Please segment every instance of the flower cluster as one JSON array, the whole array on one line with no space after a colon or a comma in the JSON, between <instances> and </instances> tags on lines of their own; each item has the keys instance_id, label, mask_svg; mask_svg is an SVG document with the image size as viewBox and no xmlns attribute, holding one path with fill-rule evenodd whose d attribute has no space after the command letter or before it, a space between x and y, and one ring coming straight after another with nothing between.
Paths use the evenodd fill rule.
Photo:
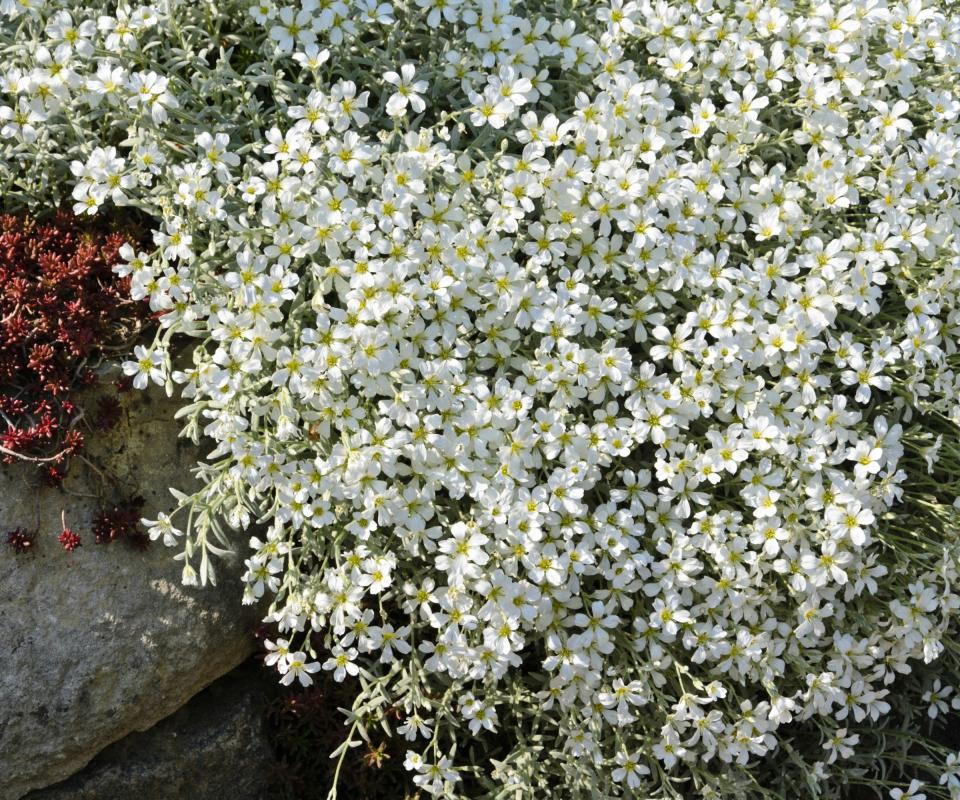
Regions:
<instances>
[{"instance_id":1,"label":"flower cluster","mask_svg":"<svg viewBox=\"0 0 960 800\"><path fill-rule=\"evenodd\" d=\"M96 368L104 354L138 331L146 316L146 305L129 299L129 280L113 274L112 269L126 245L121 233L100 234L82 227L72 215L62 213L46 224L28 217L0 215L0 455L7 464L18 457L37 462L50 482L60 482L70 456L83 447L84 435L78 424L83 414L72 392L97 382ZM91 420L99 427L107 427L113 419L101 413Z\"/></svg>"},{"instance_id":2,"label":"flower cluster","mask_svg":"<svg viewBox=\"0 0 960 800\"><path fill-rule=\"evenodd\" d=\"M134 385L180 385L186 434L212 441L195 494L174 493L178 508L147 523L152 537L183 548L185 582L214 581L213 556L249 538L244 599L271 598L268 620L281 631L268 657L287 683L309 684L320 671L361 679L350 735L401 714L413 783L443 797L740 797L838 795L876 727L918 702L945 714L943 689L927 683L928 666L959 671L960 353L960 16L944 1L609 0L595 4L461 0L348 0L98 7L36 0L6 5L1 181L12 199L54 200L65 180L77 214L130 204L157 219L151 248L127 253L119 272L161 318L156 339L124 367ZM931 742L928 759L892 756L874 785L901 777L900 796L960 797L955 758ZM188 363L173 363L173 334L196 340ZM34 168L23 176L13 166L27 154Z\"/></svg>"}]
</instances>

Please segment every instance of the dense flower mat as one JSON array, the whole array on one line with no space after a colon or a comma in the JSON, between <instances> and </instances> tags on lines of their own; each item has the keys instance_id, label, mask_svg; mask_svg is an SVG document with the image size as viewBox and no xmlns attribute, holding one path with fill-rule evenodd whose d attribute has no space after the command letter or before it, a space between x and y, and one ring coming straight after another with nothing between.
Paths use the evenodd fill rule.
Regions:
<instances>
[{"instance_id":1,"label":"dense flower mat","mask_svg":"<svg viewBox=\"0 0 960 800\"><path fill-rule=\"evenodd\" d=\"M268 658L288 684L324 669L361 680L347 730L354 741L378 724L409 740L406 764L422 791L451 798L839 797L855 783L907 798L960 797L960 763L937 725L957 708L951 683L960 666L958 568L960 189L960 12L947 0L770 1L306 0L298 4L162 1L155 5L1 0L0 183L8 206L70 202L78 215L132 206L156 220L152 246L127 256L118 272L161 318L158 336L124 367L134 383L179 386L186 435L210 441L200 489L150 524L152 535L182 550L185 582L215 579L213 556L248 545L245 599L271 598L269 619L281 629ZM175 341L190 341L185 363L173 363Z\"/></svg>"}]
</instances>

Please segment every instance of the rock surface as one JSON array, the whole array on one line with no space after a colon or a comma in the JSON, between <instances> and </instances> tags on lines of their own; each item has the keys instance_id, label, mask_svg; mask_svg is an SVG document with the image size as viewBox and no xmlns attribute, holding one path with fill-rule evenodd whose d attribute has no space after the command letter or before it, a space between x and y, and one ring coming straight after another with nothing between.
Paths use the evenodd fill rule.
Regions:
<instances>
[{"instance_id":1,"label":"rock surface","mask_svg":"<svg viewBox=\"0 0 960 800\"><path fill-rule=\"evenodd\" d=\"M266 733L264 709L267 697L262 669L249 662L215 682L177 712L146 732L132 734L107 748L79 773L59 784L28 794L25 800L172 800L179 798L194 800L261 800L270 796L270 784L274 762Z\"/></svg>"},{"instance_id":2,"label":"rock surface","mask_svg":"<svg viewBox=\"0 0 960 800\"><path fill-rule=\"evenodd\" d=\"M142 552L120 541L94 545L90 523L103 501L112 502L117 488L144 496L144 516L152 517L172 504L168 486L189 490L197 450L176 437L175 404L156 391L131 393L124 401L124 420L112 433L94 438L88 454L102 474L74 463L63 491L37 487L36 471L26 465L0 466L0 534L19 526L38 531L36 543L30 552L19 554L3 540L0 548L0 800L16 800L30 790L55 783L77 772L105 747L133 731L145 730L172 713L203 688L242 662L254 649L250 632L258 616L256 608L240 606L239 565L219 567L217 588L183 587L180 581L182 563L172 561L173 552L158 542ZM82 535L83 546L69 554L57 542L62 509L68 525Z\"/></svg>"}]
</instances>

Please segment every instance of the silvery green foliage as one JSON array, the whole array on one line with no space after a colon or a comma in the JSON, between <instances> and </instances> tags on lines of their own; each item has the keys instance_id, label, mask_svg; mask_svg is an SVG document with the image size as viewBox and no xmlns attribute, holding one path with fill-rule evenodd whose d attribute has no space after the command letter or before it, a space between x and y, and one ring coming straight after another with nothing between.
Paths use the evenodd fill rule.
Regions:
<instances>
[{"instance_id":1,"label":"silvery green foliage","mask_svg":"<svg viewBox=\"0 0 960 800\"><path fill-rule=\"evenodd\" d=\"M162 315L159 337L124 367L135 383L179 384L187 435L214 443L199 471L204 488L150 524L153 536L182 549L185 582L214 580L211 556L251 538L244 598L273 598L268 618L282 629L268 657L288 684L324 669L361 679L351 737L398 709L415 783L430 794L452 797L832 797L865 764L898 695L936 719L958 708L952 687L923 676L956 673L958 402L960 17L949 2L575 2L310 0L294 5L166 1L149 6L3 0L2 182L9 202L42 203L68 192L78 214L130 204L158 220L151 251L126 255L134 293ZM912 775L934 778L928 796L960 798L957 757L928 742L923 755L887 748L880 785L919 799ZM174 335L193 339L192 363L174 366L169 354ZM478 742L502 749L491 765Z\"/></svg>"}]
</instances>

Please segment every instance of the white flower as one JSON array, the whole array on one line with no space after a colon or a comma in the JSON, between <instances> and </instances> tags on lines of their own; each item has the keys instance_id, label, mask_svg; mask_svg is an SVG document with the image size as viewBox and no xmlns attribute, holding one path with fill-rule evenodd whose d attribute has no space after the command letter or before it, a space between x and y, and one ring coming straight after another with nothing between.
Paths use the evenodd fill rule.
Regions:
<instances>
[{"instance_id":1,"label":"white flower","mask_svg":"<svg viewBox=\"0 0 960 800\"><path fill-rule=\"evenodd\" d=\"M444 757L434 763L423 761L417 764L410 762L419 772L413 779L416 785L433 795L440 795L445 791L445 787L457 782L461 778L452 767L451 759Z\"/></svg>"},{"instance_id":2,"label":"white flower","mask_svg":"<svg viewBox=\"0 0 960 800\"><path fill-rule=\"evenodd\" d=\"M59 10L47 22L45 33L52 40L67 47L68 49L75 50L78 55L88 57L93 53L93 45L90 41L97 29L96 23L90 19L82 20L79 25L75 25L69 11Z\"/></svg>"},{"instance_id":3,"label":"white flower","mask_svg":"<svg viewBox=\"0 0 960 800\"><path fill-rule=\"evenodd\" d=\"M147 531L151 540L155 540L161 537L165 546L175 546L179 537L183 536L183 532L174 526L168 514L163 512L159 512L156 520L143 519L143 524L147 527Z\"/></svg>"},{"instance_id":4,"label":"white flower","mask_svg":"<svg viewBox=\"0 0 960 800\"><path fill-rule=\"evenodd\" d=\"M290 652L289 647L290 644L288 640L279 637L276 642L266 639L264 641L264 645L268 652L263 662L267 666L273 666L286 659Z\"/></svg>"},{"instance_id":5,"label":"white flower","mask_svg":"<svg viewBox=\"0 0 960 800\"><path fill-rule=\"evenodd\" d=\"M309 662L306 655L302 650L287 654L277 662L279 670L282 675L281 684L289 686L296 678L303 687L312 684L313 680L310 675L319 671L320 665L316 662Z\"/></svg>"},{"instance_id":6,"label":"white flower","mask_svg":"<svg viewBox=\"0 0 960 800\"><path fill-rule=\"evenodd\" d=\"M177 108L179 104L176 99L168 90L168 80L154 72L136 72L131 75L128 86L129 96L127 102L131 107L140 106L145 106L149 109L151 117L154 123L159 125L166 121L168 117L167 109Z\"/></svg>"},{"instance_id":7,"label":"white flower","mask_svg":"<svg viewBox=\"0 0 960 800\"><path fill-rule=\"evenodd\" d=\"M935 719L941 714L945 714L949 713L950 705L950 698L953 693L953 687L949 685L943 685L938 677L933 683L932 687L925 692L922 697L923 702L928 703L928 715L931 719Z\"/></svg>"},{"instance_id":8,"label":"white flower","mask_svg":"<svg viewBox=\"0 0 960 800\"><path fill-rule=\"evenodd\" d=\"M433 734L432 721L421 717L415 713L406 718L405 722L397 728L398 733L403 736L408 741L415 741L419 733L423 738L429 740ZM412 762L408 765L406 762L404 767L409 770L416 767Z\"/></svg>"},{"instance_id":9,"label":"white flower","mask_svg":"<svg viewBox=\"0 0 960 800\"><path fill-rule=\"evenodd\" d=\"M359 666L355 663L358 653L356 648L351 647L345 650L339 646L334 646L331 657L323 663L323 670L332 670L334 679L338 682L343 681L347 675L356 676L359 672Z\"/></svg>"},{"instance_id":10,"label":"white flower","mask_svg":"<svg viewBox=\"0 0 960 800\"><path fill-rule=\"evenodd\" d=\"M886 102L878 100L873 102L873 106L879 115L873 119L874 124L880 131L884 140L888 142L898 137L900 132L909 133L912 129L912 123L903 116L909 109L909 104L904 100L899 100L891 106Z\"/></svg>"},{"instance_id":11,"label":"white flower","mask_svg":"<svg viewBox=\"0 0 960 800\"><path fill-rule=\"evenodd\" d=\"M508 117L515 113L516 107L509 98L503 96L495 88L489 87L482 94L474 92L470 93L469 98L473 107L471 113L470 122L479 128L487 124L494 128L502 128L505 124Z\"/></svg>"},{"instance_id":12,"label":"white flower","mask_svg":"<svg viewBox=\"0 0 960 800\"><path fill-rule=\"evenodd\" d=\"M39 99L30 100L22 96L15 101L14 107L6 106L0 106L0 135L4 138L20 138L27 143L33 143L39 136L39 125L48 118L42 103Z\"/></svg>"},{"instance_id":13,"label":"white flower","mask_svg":"<svg viewBox=\"0 0 960 800\"><path fill-rule=\"evenodd\" d=\"M642 762L640 752L629 753L625 752L618 752L614 761L618 766L613 770L612 777L616 783L625 783L629 789L639 788L642 784L642 776L649 775L651 770Z\"/></svg>"},{"instance_id":14,"label":"white flower","mask_svg":"<svg viewBox=\"0 0 960 800\"><path fill-rule=\"evenodd\" d=\"M906 790L895 788L890 791L890 797L893 800L926 800L926 795L918 791L923 787L923 783L917 779L912 779Z\"/></svg>"},{"instance_id":15,"label":"white flower","mask_svg":"<svg viewBox=\"0 0 960 800\"><path fill-rule=\"evenodd\" d=\"M408 103L415 114L425 111L426 105L421 95L428 90L428 82L421 80L414 80L416 70L413 64L403 64L399 74L391 70L383 73L383 81L398 88L388 99L386 106L386 113L391 116L396 117L405 115Z\"/></svg>"},{"instance_id":16,"label":"white flower","mask_svg":"<svg viewBox=\"0 0 960 800\"><path fill-rule=\"evenodd\" d=\"M330 51L326 48L321 48L315 43L309 43L300 51L294 53L293 58L305 68L311 70L317 70L330 59Z\"/></svg>"},{"instance_id":17,"label":"white flower","mask_svg":"<svg viewBox=\"0 0 960 800\"><path fill-rule=\"evenodd\" d=\"M426 21L429 28L437 28L443 20L450 23L455 22L459 19L460 13L460 8L463 4L463 0L416 0L417 6L427 11Z\"/></svg>"},{"instance_id":18,"label":"white flower","mask_svg":"<svg viewBox=\"0 0 960 800\"><path fill-rule=\"evenodd\" d=\"M274 3L269 0L258 0L260 1L250 6L248 11L258 25L264 25L276 16L277 10Z\"/></svg>"},{"instance_id":19,"label":"white flower","mask_svg":"<svg viewBox=\"0 0 960 800\"><path fill-rule=\"evenodd\" d=\"M123 371L125 375L133 377L133 384L136 389L144 389L150 381L162 385L165 379L164 364L164 353L159 350L153 350L141 345L137 345L134 350L135 360L123 362Z\"/></svg>"},{"instance_id":20,"label":"white flower","mask_svg":"<svg viewBox=\"0 0 960 800\"><path fill-rule=\"evenodd\" d=\"M291 52L297 44L306 45L313 44L316 40L316 35L313 29L313 13L307 8L303 8L299 11L283 6L275 19L277 23L271 27L269 32L270 38L276 42L276 46L280 52L287 53Z\"/></svg>"},{"instance_id":21,"label":"white flower","mask_svg":"<svg viewBox=\"0 0 960 800\"><path fill-rule=\"evenodd\" d=\"M826 763L831 764L835 762L837 758L847 759L854 755L855 751L854 747L859 743L860 739L859 735L855 734L849 735L847 728L839 728L832 737L823 744L823 747L830 752Z\"/></svg>"}]
</instances>

